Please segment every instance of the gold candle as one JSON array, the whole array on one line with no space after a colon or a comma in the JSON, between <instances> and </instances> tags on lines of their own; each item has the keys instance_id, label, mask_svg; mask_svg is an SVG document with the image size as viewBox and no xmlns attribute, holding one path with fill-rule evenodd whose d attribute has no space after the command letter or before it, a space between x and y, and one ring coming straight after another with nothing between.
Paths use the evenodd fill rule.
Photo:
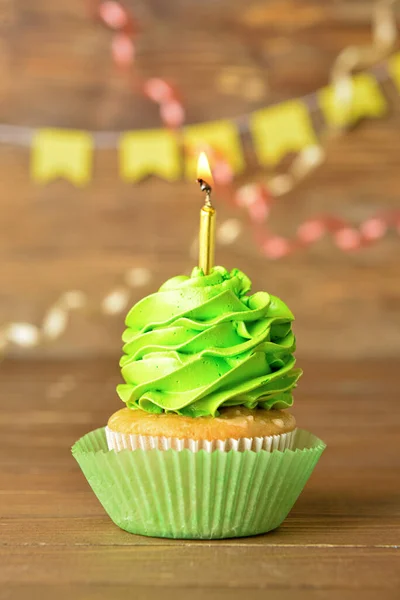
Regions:
<instances>
[{"instance_id":1,"label":"gold candle","mask_svg":"<svg viewBox=\"0 0 400 600\"><path fill-rule=\"evenodd\" d=\"M211 194L212 188L209 182L213 182L211 172L206 155L203 151L199 157L198 161L197 176L197 180L200 185L201 190L206 192L205 203L200 212L199 247L199 266L203 271L205 275L208 275L214 265L215 245L215 233L216 211L211 204Z\"/></svg>"}]
</instances>

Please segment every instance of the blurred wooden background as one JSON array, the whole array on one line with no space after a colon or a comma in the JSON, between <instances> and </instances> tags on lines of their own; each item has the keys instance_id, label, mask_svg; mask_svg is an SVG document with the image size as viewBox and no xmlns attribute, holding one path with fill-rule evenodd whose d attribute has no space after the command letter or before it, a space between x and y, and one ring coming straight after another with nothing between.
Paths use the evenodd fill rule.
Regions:
<instances>
[{"instance_id":1,"label":"blurred wooden background","mask_svg":"<svg viewBox=\"0 0 400 600\"><path fill-rule=\"evenodd\" d=\"M119 179L116 151L96 151L94 179L86 189L77 189L61 180L40 188L29 180L29 149L0 144L1 217L0 222L0 324L9 320L40 323L47 307L66 289L82 289L90 296L94 310L109 291L121 283L124 272L131 267L145 267L152 271L152 281L132 294L132 302L153 291L169 276L190 270L194 263L188 252L197 228L201 197L195 184L169 184L153 179L132 187ZM279 101L311 92L327 83L331 66L341 49L351 44L369 44L372 2L361 0L312 1L304 0L169 0L126 0L144 27L137 49L136 67L143 76L161 76L175 81L182 91L189 123L232 116ZM115 70L110 57L110 32L89 19L84 0L0 0L0 123L116 130L160 126L157 107L131 91L124 77ZM218 263L243 269L254 280L254 287L282 296L295 313L299 356L344 358L389 356L400 351L399 242L394 232L372 247L353 254L342 253L329 238L286 259L273 262L261 257L246 224L236 244L218 248ZM293 235L300 222L321 212L333 212L356 225L379 209L400 206L400 99L391 83L384 85L391 106L387 119L364 122L348 135L326 143L327 161L292 193L280 198L271 212L270 227L276 234ZM25 353L31 357L119 354L123 316L105 317L95 310L74 315L66 334L55 343ZM230 217L246 220L245 212L222 203L218 207L219 223ZM261 173L254 163L239 183L252 180Z\"/></svg>"}]
</instances>

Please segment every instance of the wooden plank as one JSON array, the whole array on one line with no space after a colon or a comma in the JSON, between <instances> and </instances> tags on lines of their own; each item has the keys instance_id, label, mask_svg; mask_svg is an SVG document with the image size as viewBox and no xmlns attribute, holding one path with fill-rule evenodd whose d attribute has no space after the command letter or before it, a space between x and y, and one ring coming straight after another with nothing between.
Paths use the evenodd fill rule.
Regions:
<instances>
[{"instance_id":1,"label":"wooden plank","mask_svg":"<svg viewBox=\"0 0 400 600\"><path fill-rule=\"evenodd\" d=\"M78 584L83 583L117 585L125 584L157 587L161 590L173 586L197 586L201 580L202 590L230 587L245 590L292 590L307 587L317 589L354 590L390 590L400 585L400 573L398 568L400 554L398 550L386 548L298 548L260 546L255 548L246 546L224 546L211 543L207 545L191 544L189 553L187 547L181 545L169 546L113 547L96 548L84 547L64 548L42 547L33 552L31 548L9 547L0 549L0 555L3 567L0 576L0 583L60 584Z\"/></svg>"},{"instance_id":2,"label":"wooden plank","mask_svg":"<svg viewBox=\"0 0 400 600\"><path fill-rule=\"evenodd\" d=\"M8 585L0 591L0 599L47 600L57 597L58 600L101 600L111 597L115 600L122 600L133 595L140 600L155 600L163 594L159 587L134 585L108 584L95 585L88 583L81 583L77 585L45 585L41 584L27 585ZM208 600L243 600L243 589L234 589L230 587L207 589L191 586L186 587L168 586L168 595L175 600L187 600L190 596L191 600L204 600L205 594ZM295 591L296 600L336 600L339 592L335 589L315 589L308 588ZM294 590L273 588L273 600L290 600ZM268 591L251 589L251 600L265 600ZM378 592L365 589L362 593L364 600L376 600ZM340 589L340 597L344 600L354 600L355 592ZM398 591L385 589L385 600L398 600Z\"/></svg>"},{"instance_id":3,"label":"wooden plank","mask_svg":"<svg viewBox=\"0 0 400 600\"><path fill-rule=\"evenodd\" d=\"M69 497L64 494L62 513L59 507L51 508L50 500L57 504L57 498L53 496L41 504L45 516L40 516L30 494L25 500L25 514L19 514L17 506L11 517L2 517L0 546L13 547L30 547L34 553L38 547L74 547L89 546L95 548L129 546L184 546L188 548L192 546L193 542L153 538L133 535L123 531L113 524L98 505L86 496L83 503L79 493ZM386 516L378 505L378 511L368 510L360 503L360 514L331 511L317 503L312 508L307 502L312 490L298 503L283 525L277 530L266 535L247 539L214 541L217 546L250 546L322 548L330 547L341 548L381 548L398 547L400 536L400 515L395 515L395 506L385 507ZM65 508L68 499L75 508L68 514ZM27 506L31 501L33 506L32 513L28 513ZM209 542L196 542L197 544L209 546Z\"/></svg>"}]
</instances>

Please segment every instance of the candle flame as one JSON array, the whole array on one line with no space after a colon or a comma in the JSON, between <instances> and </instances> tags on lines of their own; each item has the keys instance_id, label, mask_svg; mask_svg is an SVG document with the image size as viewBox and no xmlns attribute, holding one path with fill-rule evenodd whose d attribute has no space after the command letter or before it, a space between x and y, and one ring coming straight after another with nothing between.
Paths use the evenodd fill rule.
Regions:
<instances>
[{"instance_id":1,"label":"candle flame","mask_svg":"<svg viewBox=\"0 0 400 600\"><path fill-rule=\"evenodd\" d=\"M203 180L210 185L214 184L213 183L213 179L211 171L207 157L205 152L201 152L198 159L197 170L197 180Z\"/></svg>"}]
</instances>

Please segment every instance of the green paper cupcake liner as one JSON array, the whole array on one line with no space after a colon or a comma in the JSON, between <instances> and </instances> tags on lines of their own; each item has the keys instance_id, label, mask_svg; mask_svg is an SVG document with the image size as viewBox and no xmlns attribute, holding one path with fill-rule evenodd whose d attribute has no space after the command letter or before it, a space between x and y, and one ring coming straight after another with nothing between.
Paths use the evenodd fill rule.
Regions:
<instances>
[{"instance_id":1,"label":"green paper cupcake liner","mask_svg":"<svg viewBox=\"0 0 400 600\"><path fill-rule=\"evenodd\" d=\"M325 447L324 443L315 436L303 430L297 430L293 449L254 452L250 450L225 452L217 450L213 452L182 450L124 450L117 452L108 450L104 427L87 434L74 444L72 452L94 492L113 522L121 528L131 533L157 537L196 539L216 539L248 536L265 533L278 527L286 517L308 480Z\"/></svg>"}]
</instances>

